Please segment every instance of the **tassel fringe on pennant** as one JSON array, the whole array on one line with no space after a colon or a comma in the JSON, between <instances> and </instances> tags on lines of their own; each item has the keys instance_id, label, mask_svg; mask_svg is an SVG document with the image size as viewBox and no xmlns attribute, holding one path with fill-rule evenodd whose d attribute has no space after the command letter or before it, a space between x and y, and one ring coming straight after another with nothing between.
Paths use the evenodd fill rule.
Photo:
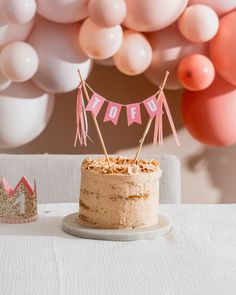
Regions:
<instances>
[{"instance_id":1,"label":"tassel fringe on pennant","mask_svg":"<svg viewBox=\"0 0 236 295\"><path fill-rule=\"evenodd\" d=\"M87 146L88 129L88 125L87 114L85 110L85 106L83 96L82 88L82 84L81 82L78 88L77 100L76 111L76 119L77 125L75 138L74 147L76 146L78 141L79 141L80 145L83 146Z\"/></svg>"},{"instance_id":2,"label":"tassel fringe on pennant","mask_svg":"<svg viewBox=\"0 0 236 295\"><path fill-rule=\"evenodd\" d=\"M156 145L158 141L159 146L160 145L163 145L163 127L162 123L163 115L163 94L162 94L159 99L158 104L158 112L155 117L154 133L153 140L153 145Z\"/></svg>"}]
</instances>

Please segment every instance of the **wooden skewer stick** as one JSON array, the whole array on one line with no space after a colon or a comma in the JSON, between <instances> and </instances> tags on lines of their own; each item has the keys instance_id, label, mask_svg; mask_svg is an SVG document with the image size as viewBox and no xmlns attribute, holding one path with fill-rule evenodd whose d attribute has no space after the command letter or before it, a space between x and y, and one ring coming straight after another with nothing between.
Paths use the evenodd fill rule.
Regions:
<instances>
[{"instance_id":1,"label":"wooden skewer stick","mask_svg":"<svg viewBox=\"0 0 236 295\"><path fill-rule=\"evenodd\" d=\"M102 136L101 131L96 118L93 113L92 114L91 112L92 116L95 126L96 129L100 140L101 146L102 144L103 151L104 153L110 169L111 167L110 162L107 151L104 141ZM85 85L83 78L79 69L78 68L78 72L82 83L83 91L84 91L87 102L89 102L90 99L86 88Z\"/></svg>"},{"instance_id":2,"label":"wooden skewer stick","mask_svg":"<svg viewBox=\"0 0 236 295\"><path fill-rule=\"evenodd\" d=\"M151 118L149 119L144 131L142 138L141 138L139 146L134 159L134 163L136 163L138 158L143 145L145 139L151 126L152 120L153 122L153 118ZM158 94L157 99L158 101L160 97L165 86L169 73L170 72L166 71L165 76L163 81L159 87L159 91Z\"/></svg>"}]
</instances>

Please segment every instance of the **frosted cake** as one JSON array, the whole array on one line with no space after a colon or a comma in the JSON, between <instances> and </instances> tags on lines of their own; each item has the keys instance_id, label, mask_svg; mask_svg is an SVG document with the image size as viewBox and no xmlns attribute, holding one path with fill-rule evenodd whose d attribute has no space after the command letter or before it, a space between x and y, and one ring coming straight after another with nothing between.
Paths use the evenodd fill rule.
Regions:
<instances>
[{"instance_id":1,"label":"frosted cake","mask_svg":"<svg viewBox=\"0 0 236 295\"><path fill-rule=\"evenodd\" d=\"M162 173L159 164L156 160L138 160L136 163L131 159L123 157L110 157L111 168L109 168L106 158L99 158L95 159L87 158L82 162L81 169L81 179L79 209L78 222L83 225L96 228L111 229L126 229L152 226L158 223L159 189L159 179Z\"/></svg>"}]
</instances>

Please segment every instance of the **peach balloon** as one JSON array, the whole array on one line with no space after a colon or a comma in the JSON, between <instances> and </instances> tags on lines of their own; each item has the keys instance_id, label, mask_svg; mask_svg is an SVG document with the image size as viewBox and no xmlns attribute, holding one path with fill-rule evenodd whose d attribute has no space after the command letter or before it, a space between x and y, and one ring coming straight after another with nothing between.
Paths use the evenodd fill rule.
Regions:
<instances>
[{"instance_id":1,"label":"peach balloon","mask_svg":"<svg viewBox=\"0 0 236 295\"><path fill-rule=\"evenodd\" d=\"M54 106L54 95L47 93L40 89L34 84L29 81L22 83L13 83L5 90L0 93L0 148L14 148L26 144L39 136L46 127L51 117Z\"/></svg>"},{"instance_id":2,"label":"peach balloon","mask_svg":"<svg viewBox=\"0 0 236 295\"><path fill-rule=\"evenodd\" d=\"M70 23L79 21L85 18L88 14L87 10L88 0L37 0L37 11L40 15L49 20L60 23Z\"/></svg>"},{"instance_id":3,"label":"peach balloon","mask_svg":"<svg viewBox=\"0 0 236 295\"><path fill-rule=\"evenodd\" d=\"M39 56L39 67L33 78L34 83L38 85L41 88L48 92L61 93L72 91L78 87L80 80L78 73L78 68L79 68L84 79L87 79L93 64L92 60L87 57L82 51L78 42L78 34L80 27L79 23L70 24L60 24L52 22L42 18L38 18L37 21L28 41L36 50Z\"/></svg>"},{"instance_id":4,"label":"peach balloon","mask_svg":"<svg viewBox=\"0 0 236 295\"><path fill-rule=\"evenodd\" d=\"M94 24L90 18L87 18L83 23L80 30L79 35L79 42L82 49L90 58L99 59L106 59L111 57L117 52L120 47L122 42L123 32L121 26L118 25L110 28L103 28Z\"/></svg>"},{"instance_id":5,"label":"peach balloon","mask_svg":"<svg viewBox=\"0 0 236 295\"><path fill-rule=\"evenodd\" d=\"M33 77L36 72L38 68L39 61L38 60L38 56L34 48L27 43L23 42L14 42L5 46L1 52L0 59L0 63L1 69L4 75L9 79L16 82L21 82L26 81Z\"/></svg>"},{"instance_id":6,"label":"peach balloon","mask_svg":"<svg viewBox=\"0 0 236 295\"><path fill-rule=\"evenodd\" d=\"M218 15L220 16L231 11L232 10L236 8L236 0L199 0L189 0L189 3L190 5L195 4L204 4L210 7L215 10Z\"/></svg>"},{"instance_id":7,"label":"peach balloon","mask_svg":"<svg viewBox=\"0 0 236 295\"><path fill-rule=\"evenodd\" d=\"M177 25L173 24L167 28L160 31L147 34L148 39L151 45L153 52L151 65L148 69L145 74L149 80L153 83L159 85L162 81L166 70L170 72L167 82L166 87L168 89L179 89L183 87L178 78L177 73L178 66L181 60L186 56L195 53L206 54L207 50L207 44L205 43L199 44L190 42L183 37L179 31Z\"/></svg>"},{"instance_id":8,"label":"peach balloon","mask_svg":"<svg viewBox=\"0 0 236 295\"><path fill-rule=\"evenodd\" d=\"M160 0L126 0L127 10L127 14L124 23L128 28L139 31L145 32L149 32L159 30L164 28L175 22L187 6L188 0L184 0L172 1Z\"/></svg>"},{"instance_id":9,"label":"peach balloon","mask_svg":"<svg viewBox=\"0 0 236 295\"><path fill-rule=\"evenodd\" d=\"M185 91L182 103L182 113L184 122L186 127L192 135L194 137L199 141L205 144L213 146L228 146L236 143L236 117L235 113L236 107L236 88L219 77L217 76L210 87L205 90L197 92Z\"/></svg>"},{"instance_id":10,"label":"peach balloon","mask_svg":"<svg viewBox=\"0 0 236 295\"><path fill-rule=\"evenodd\" d=\"M236 44L235 40L236 26L236 11L233 11L221 18L220 23L220 28L218 33L214 39L210 43L210 55L218 73L227 81L232 84L236 86Z\"/></svg>"},{"instance_id":11,"label":"peach balloon","mask_svg":"<svg viewBox=\"0 0 236 295\"><path fill-rule=\"evenodd\" d=\"M88 6L88 12L89 16L94 23L100 26L105 27L112 27L118 25L122 23L126 15L126 4L124 0L94 0L90 0Z\"/></svg>"},{"instance_id":12,"label":"peach balloon","mask_svg":"<svg viewBox=\"0 0 236 295\"><path fill-rule=\"evenodd\" d=\"M11 42L18 41L24 41L29 35L32 29L34 23L34 19L32 19L32 20L26 23L22 24L6 24L0 23L0 48L5 45Z\"/></svg>"},{"instance_id":13,"label":"peach balloon","mask_svg":"<svg viewBox=\"0 0 236 295\"><path fill-rule=\"evenodd\" d=\"M151 63L152 55L152 50L150 45L144 35L138 32L130 30L124 32L122 44L120 48L117 53L113 57L114 63L119 70L123 73L127 75L136 75L140 74L146 70Z\"/></svg>"},{"instance_id":14,"label":"peach balloon","mask_svg":"<svg viewBox=\"0 0 236 295\"><path fill-rule=\"evenodd\" d=\"M210 59L203 55L198 54L194 54L186 57L180 62L178 69L178 75L179 79L185 88L189 89L187 90L198 91L203 90L210 86L214 79L215 75L215 71L214 66L211 61Z\"/></svg>"},{"instance_id":15,"label":"peach balloon","mask_svg":"<svg viewBox=\"0 0 236 295\"><path fill-rule=\"evenodd\" d=\"M33 18L36 12L36 1L34 0L1 0L0 2L1 18L7 23L20 24L28 22Z\"/></svg>"},{"instance_id":16,"label":"peach balloon","mask_svg":"<svg viewBox=\"0 0 236 295\"><path fill-rule=\"evenodd\" d=\"M199 43L208 41L212 39L216 34L218 30L219 26L219 20L217 15L215 11L211 8L205 5L199 4L197 5L193 5L186 8L186 9L179 19L178 24L180 30L184 37L193 42Z\"/></svg>"}]
</instances>

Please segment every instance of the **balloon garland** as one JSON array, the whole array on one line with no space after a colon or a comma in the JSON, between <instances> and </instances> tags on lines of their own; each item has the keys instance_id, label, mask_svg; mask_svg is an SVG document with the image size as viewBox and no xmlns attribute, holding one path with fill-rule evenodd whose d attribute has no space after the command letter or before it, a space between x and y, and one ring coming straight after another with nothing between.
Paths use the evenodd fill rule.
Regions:
<instances>
[{"instance_id":1,"label":"balloon garland","mask_svg":"<svg viewBox=\"0 0 236 295\"><path fill-rule=\"evenodd\" d=\"M48 98L55 93L69 92L76 89L81 81L77 73L78 67L85 81L91 71L94 62L109 66L115 66L124 74L134 76L144 73L147 78L156 85L160 85L166 71L171 72L165 87L171 90L185 88L182 111L185 125L192 135L201 142L216 146L227 145L236 143L236 137L233 131L235 127L233 120L229 121L224 130L217 124L215 118L220 114L215 106L218 105L224 115L232 109L228 106L234 102L232 96L236 87L236 43L234 39L236 28L236 0L181 0L175 1L157 0L75 0L71 1L63 0L0 0L0 100L6 96L5 91L15 94L11 97L18 97L14 90L16 84L21 83L19 87L23 89L26 82L32 80L36 85L35 98L39 88ZM38 136L39 132L35 128L29 138L19 134L15 143L10 139L11 124L9 124L9 139L2 129L9 120L6 114L1 118L0 133L0 147L7 145L14 147L27 142ZM193 112L194 98L208 97L209 92L214 93L215 103L208 103L210 99L203 99L201 104L202 112L197 110L189 120L189 113ZM203 112L207 116L206 120L211 126L217 136L203 132L201 121ZM218 97L224 97L224 105L219 103ZM221 140L224 136L223 132L228 134L227 140ZM34 93L30 93L29 97L34 97ZM26 86L25 95L28 91ZM219 85L218 80L222 79Z\"/></svg>"}]
</instances>

